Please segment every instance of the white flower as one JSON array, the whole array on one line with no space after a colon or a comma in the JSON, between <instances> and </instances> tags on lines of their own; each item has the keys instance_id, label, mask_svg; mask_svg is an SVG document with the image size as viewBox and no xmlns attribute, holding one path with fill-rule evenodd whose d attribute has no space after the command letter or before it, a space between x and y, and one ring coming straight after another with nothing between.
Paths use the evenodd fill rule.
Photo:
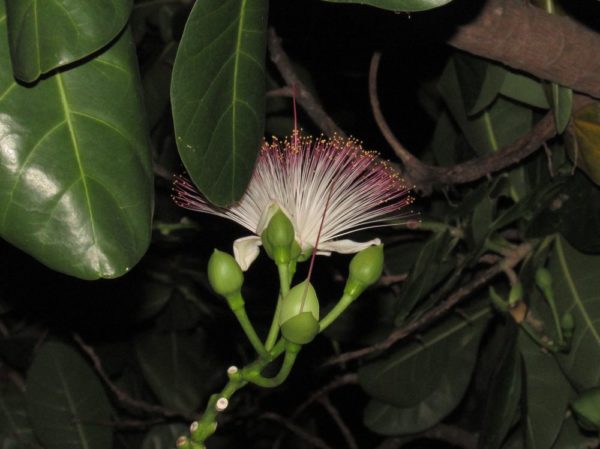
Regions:
<instances>
[{"instance_id":1,"label":"white flower","mask_svg":"<svg viewBox=\"0 0 600 449\"><path fill-rule=\"evenodd\" d=\"M181 207L227 218L237 222L254 234L234 241L234 257L245 271L259 254L260 236L274 213L280 209L288 216L294 227L296 241L305 253L317 245L318 254L328 255L332 252L354 253L372 245L380 244L379 238L362 243L339 238L355 231L393 224L407 215L400 210L413 202L409 190L399 175L385 163L378 159L376 153L364 150L358 141L351 139L344 140L339 138L328 139L320 138L315 142L310 138L301 138L296 135L293 139L263 144L254 172L246 192L239 202L227 208L218 207L209 203L184 176L175 176L173 200Z\"/></svg>"}]
</instances>

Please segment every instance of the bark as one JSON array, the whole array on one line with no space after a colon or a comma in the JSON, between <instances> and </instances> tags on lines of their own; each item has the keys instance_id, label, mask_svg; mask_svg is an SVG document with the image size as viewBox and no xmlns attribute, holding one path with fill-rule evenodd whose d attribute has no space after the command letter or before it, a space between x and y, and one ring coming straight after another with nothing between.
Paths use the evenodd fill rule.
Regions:
<instances>
[{"instance_id":1,"label":"bark","mask_svg":"<svg viewBox=\"0 0 600 449\"><path fill-rule=\"evenodd\" d=\"M498 61L516 69L522 70L542 79L552 81L600 99L600 35L569 17L548 14L542 9L532 6L521 0L488 0L481 12L474 20L460 27L448 41L450 45L473 54Z\"/></svg>"}]
</instances>

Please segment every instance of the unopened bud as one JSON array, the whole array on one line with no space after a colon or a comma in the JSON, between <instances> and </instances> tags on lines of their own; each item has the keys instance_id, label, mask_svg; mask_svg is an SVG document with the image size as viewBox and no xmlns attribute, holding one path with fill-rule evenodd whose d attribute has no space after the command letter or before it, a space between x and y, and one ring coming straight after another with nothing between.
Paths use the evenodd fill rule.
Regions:
<instances>
[{"instance_id":1,"label":"unopened bud","mask_svg":"<svg viewBox=\"0 0 600 449\"><path fill-rule=\"evenodd\" d=\"M233 256L227 253L215 249L208 262L208 279L211 286L216 293L229 299L231 296L239 296L244 280L243 272Z\"/></svg>"},{"instance_id":2,"label":"unopened bud","mask_svg":"<svg viewBox=\"0 0 600 449\"><path fill-rule=\"evenodd\" d=\"M279 209L271 218L266 228L261 237L267 253L274 259L277 264L285 264L289 263L291 256L292 244L294 243L295 235L293 226L289 218Z\"/></svg>"},{"instance_id":3,"label":"unopened bud","mask_svg":"<svg viewBox=\"0 0 600 449\"><path fill-rule=\"evenodd\" d=\"M378 281L381 276L383 269L384 258L383 249L383 245L375 245L367 248L357 253L350 262L348 279L345 286L344 293L355 299L368 287Z\"/></svg>"},{"instance_id":4,"label":"unopened bud","mask_svg":"<svg viewBox=\"0 0 600 449\"><path fill-rule=\"evenodd\" d=\"M305 281L293 287L282 301L279 319L282 334L285 339L293 343L302 345L312 341L317 334L319 329L319 302L315 290L308 280Z\"/></svg>"},{"instance_id":5,"label":"unopened bud","mask_svg":"<svg viewBox=\"0 0 600 449\"><path fill-rule=\"evenodd\" d=\"M552 288L552 277L549 271L545 267L541 267L536 270L535 276L535 280L538 287L544 292Z\"/></svg>"}]
</instances>

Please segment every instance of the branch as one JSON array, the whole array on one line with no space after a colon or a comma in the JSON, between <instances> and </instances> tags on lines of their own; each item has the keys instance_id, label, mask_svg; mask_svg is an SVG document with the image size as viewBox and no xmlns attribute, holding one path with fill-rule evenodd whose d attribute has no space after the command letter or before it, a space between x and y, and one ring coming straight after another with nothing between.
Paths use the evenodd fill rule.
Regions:
<instances>
[{"instance_id":1,"label":"branch","mask_svg":"<svg viewBox=\"0 0 600 449\"><path fill-rule=\"evenodd\" d=\"M325 409L330 415L338 427L347 444L350 449L359 449L356 441L352 433L349 428L344 421L336 407L332 404L327 395L318 400L319 402Z\"/></svg>"},{"instance_id":2,"label":"branch","mask_svg":"<svg viewBox=\"0 0 600 449\"><path fill-rule=\"evenodd\" d=\"M377 94L377 75L381 54L376 52L371 59L369 74L369 95L374 117L379 128L388 143L404 165L403 175L408 183L425 192L429 192L434 184L460 184L474 181L494 172L502 170L516 163L530 155L547 141L557 135L552 114L548 113L544 118L537 123L531 131L520 138L512 144L490 155L473 159L463 163L445 167L433 166L422 162L414 156L397 140L386 121L381 110Z\"/></svg>"},{"instance_id":3,"label":"branch","mask_svg":"<svg viewBox=\"0 0 600 449\"><path fill-rule=\"evenodd\" d=\"M491 267L481 272L472 280L458 289L443 302L430 310L419 318L410 322L404 327L393 331L386 339L371 346L336 356L328 360L325 365L344 363L388 348L398 341L429 325L444 315L459 303L469 296L475 291L488 283L500 273L502 273L508 268L512 268L519 264L532 250L531 244L525 243L515 247L507 252L502 260Z\"/></svg>"},{"instance_id":4,"label":"branch","mask_svg":"<svg viewBox=\"0 0 600 449\"><path fill-rule=\"evenodd\" d=\"M153 414L157 414L166 417L181 417L189 421L195 420L193 416L187 416L160 406L149 404L143 401L137 400L131 397L125 392L118 388L110 379L103 369L102 363L92 347L86 344L78 334L73 334L73 339L77 342L79 346L88 356L91 360L97 373L115 396L119 402L130 408Z\"/></svg>"},{"instance_id":5,"label":"branch","mask_svg":"<svg viewBox=\"0 0 600 449\"><path fill-rule=\"evenodd\" d=\"M291 62L282 47L281 40L272 27L268 34L268 47L271 60L275 65L288 86L295 86L297 91L297 99L299 103L313 121L327 136L331 137L336 135L346 139L346 134L337 125L325 111L315 97L306 87L296 74Z\"/></svg>"},{"instance_id":6,"label":"branch","mask_svg":"<svg viewBox=\"0 0 600 449\"><path fill-rule=\"evenodd\" d=\"M473 20L458 28L457 32L447 41L450 45L473 54L498 61L516 69L525 71L541 79L552 81L600 99L600 35L569 17L548 14L540 8L534 7L521 0L487 0L479 15Z\"/></svg>"}]
</instances>

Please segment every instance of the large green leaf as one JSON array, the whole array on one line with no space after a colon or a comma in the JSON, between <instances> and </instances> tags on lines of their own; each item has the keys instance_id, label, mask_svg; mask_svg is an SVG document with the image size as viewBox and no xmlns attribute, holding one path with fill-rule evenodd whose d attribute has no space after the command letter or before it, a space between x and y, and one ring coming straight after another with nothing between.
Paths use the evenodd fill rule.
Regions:
<instances>
[{"instance_id":1,"label":"large green leaf","mask_svg":"<svg viewBox=\"0 0 600 449\"><path fill-rule=\"evenodd\" d=\"M268 0L197 0L186 24L175 61L171 89L174 125L179 153L190 176L199 189L215 204L226 205L238 200L244 192L250 179L263 134L265 103L265 61L267 10Z\"/></svg>"},{"instance_id":2,"label":"large green leaf","mask_svg":"<svg viewBox=\"0 0 600 449\"><path fill-rule=\"evenodd\" d=\"M324 0L326 1L336 3L354 3L371 5L372 6L397 12L405 11L406 12L414 12L427 10L439 7L451 2L453 0Z\"/></svg>"},{"instance_id":3,"label":"large green leaf","mask_svg":"<svg viewBox=\"0 0 600 449\"><path fill-rule=\"evenodd\" d=\"M531 109L509 100L500 97L486 109L473 116L469 115L470 111L466 109L465 104L470 95L465 94L467 81L464 76L460 77L456 62L453 58L447 65L440 79L439 88L445 101L455 120L463 132L467 140L475 152L481 155L490 154L512 143L519 137L531 129L533 116Z\"/></svg>"},{"instance_id":4,"label":"large green leaf","mask_svg":"<svg viewBox=\"0 0 600 449\"><path fill-rule=\"evenodd\" d=\"M206 343L203 334L192 334L176 332L146 334L135 341L135 347L137 358L145 378L155 394L163 405L183 413L191 413L199 407L209 387L211 375L218 374L214 368L214 362L206 357Z\"/></svg>"},{"instance_id":5,"label":"large green leaf","mask_svg":"<svg viewBox=\"0 0 600 449\"><path fill-rule=\"evenodd\" d=\"M58 67L74 62L104 47L123 29L129 17L133 0L105 0L83 1L61 0L6 0L6 8L8 19L9 41L14 73L17 78L29 82L36 80L40 75Z\"/></svg>"},{"instance_id":6,"label":"large green leaf","mask_svg":"<svg viewBox=\"0 0 600 449\"><path fill-rule=\"evenodd\" d=\"M33 447L36 443L27 414L25 396L10 381L6 382L0 386L0 447L9 449L14 448Z\"/></svg>"},{"instance_id":7,"label":"large green leaf","mask_svg":"<svg viewBox=\"0 0 600 449\"><path fill-rule=\"evenodd\" d=\"M489 306L479 305L465 312L464 317L455 316L450 318L443 324L425 334L419 342L411 342L386 359L369 364L359 371L359 380L361 385L373 399L365 411L365 424L376 432L387 435L400 435L418 432L434 425L448 415L460 402L470 381L477 356L477 351L482 334L485 329L491 314Z\"/></svg>"},{"instance_id":8,"label":"large green leaf","mask_svg":"<svg viewBox=\"0 0 600 449\"><path fill-rule=\"evenodd\" d=\"M88 62L40 81L34 87L25 87L15 82L11 72L7 44L0 44L0 124L0 236L55 270L86 279L117 277L130 269L144 253L150 241L153 187L150 154L134 48L129 33L124 33L111 48ZM0 2L0 36L6 33L3 6Z\"/></svg>"},{"instance_id":9,"label":"large green leaf","mask_svg":"<svg viewBox=\"0 0 600 449\"><path fill-rule=\"evenodd\" d=\"M501 328L504 345L499 351L495 351L495 367L490 381L483 418L482 430L478 442L478 449L498 449L506 439L518 416L522 389L522 365L520 356L516 345L518 332L517 327L513 322Z\"/></svg>"},{"instance_id":10,"label":"large green leaf","mask_svg":"<svg viewBox=\"0 0 600 449\"><path fill-rule=\"evenodd\" d=\"M77 351L62 343L56 342L48 342L43 345L36 355L27 377L27 400L29 415L35 433L46 449L110 449L112 445L112 427L106 424L111 421L111 409L105 392L96 374Z\"/></svg>"},{"instance_id":11,"label":"large green leaf","mask_svg":"<svg viewBox=\"0 0 600 449\"><path fill-rule=\"evenodd\" d=\"M572 389L553 356L542 349L522 332L519 338L519 346L525 367L525 423L526 445L527 449L549 449L556 440L565 417L568 402Z\"/></svg>"},{"instance_id":12,"label":"large green leaf","mask_svg":"<svg viewBox=\"0 0 600 449\"><path fill-rule=\"evenodd\" d=\"M598 275L600 267L600 256L583 254L574 249L562 237L556 237L554 249L550 257L549 267L553 280L553 286L560 316L568 311L574 316L575 328L570 351L566 354L557 354L558 360L564 372L577 388L581 390L590 388L600 385L600 318L600 279Z\"/></svg>"},{"instance_id":13,"label":"large green leaf","mask_svg":"<svg viewBox=\"0 0 600 449\"><path fill-rule=\"evenodd\" d=\"M465 110L469 116L478 114L491 105L498 95L504 80L507 70L501 66L488 60L467 54L459 53L454 56L454 61L460 86L462 91Z\"/></svg>"}]
</instances>

